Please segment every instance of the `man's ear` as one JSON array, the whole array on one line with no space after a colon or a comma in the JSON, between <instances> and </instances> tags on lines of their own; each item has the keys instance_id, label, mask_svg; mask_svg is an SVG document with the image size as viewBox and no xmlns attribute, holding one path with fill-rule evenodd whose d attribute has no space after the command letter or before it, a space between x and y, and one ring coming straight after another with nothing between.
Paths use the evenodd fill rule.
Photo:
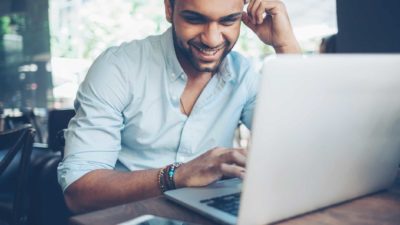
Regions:
<instances>
[{"instance_id":1,"label":"man's ear","mask_svg":"<svg viewBox=\"0 0 400 225\"><path fill-rule=\"evenodd\" d=\"M172 17L173 11L172 7L170 3L170 0L164 0L165 10L166 20L171 23L172 23Z\"/></svg>"}]
</instances>

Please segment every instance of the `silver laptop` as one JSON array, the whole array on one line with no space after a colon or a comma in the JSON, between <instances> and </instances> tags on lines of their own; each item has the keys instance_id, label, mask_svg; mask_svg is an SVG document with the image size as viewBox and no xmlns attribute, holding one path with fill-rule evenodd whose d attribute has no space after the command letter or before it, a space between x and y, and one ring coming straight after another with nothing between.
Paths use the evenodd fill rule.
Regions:
<instances>
[{"instance_id":1,"label":"silver laptop","mask_svg":"<svg viewBox=\"0 0 400 225\"><path fill-rule=\"evenodd\" d=\"M209 186L201 188L186 188L165 192L168 198L210 217L221 223L232 224L263 224L275 222L384 189L390 186L395 178L400 161L400 55L326 55L309 57L291 56L280 56L274 59L266 60L263 67L263 79L258 97L247 164L247 172L243 183L238 179L220 181Z\"/></svg>"}]
</instances>

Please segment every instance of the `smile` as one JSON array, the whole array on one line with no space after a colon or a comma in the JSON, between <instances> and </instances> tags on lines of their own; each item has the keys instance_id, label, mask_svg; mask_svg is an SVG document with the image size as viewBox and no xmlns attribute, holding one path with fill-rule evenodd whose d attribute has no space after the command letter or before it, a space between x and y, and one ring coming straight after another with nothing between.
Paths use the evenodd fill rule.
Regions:
<instances>
[{"instance_id":1,"label":"smile","mask_svg":"<svg viewBox=\"0 0 400 225\"><path fill-rule=\"evenodd\" d=\"M194 48L203 54L208 56L212 56L216 55L218 51L219 51L225 47L225 43L223 44L222 44L215 48L204 48L199 46L195 44L191 44Z\"/></svg>"}]
</instances>

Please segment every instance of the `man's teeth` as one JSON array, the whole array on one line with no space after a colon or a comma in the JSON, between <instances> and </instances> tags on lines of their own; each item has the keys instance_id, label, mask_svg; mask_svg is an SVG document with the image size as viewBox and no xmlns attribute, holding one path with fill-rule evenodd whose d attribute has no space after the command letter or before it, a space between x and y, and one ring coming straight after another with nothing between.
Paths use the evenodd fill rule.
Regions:
<instances>
[{"instance_id":1,"label":"man's teeth","mask_svg":"<svg viewBox=\"0 0 400 225\"><path fill-rule=\"evenodd\" d=\"M204 54L211 56L215 55L219 50L219 49L212 50L208 49L203 49L199 48L200 51Z\"/></svg>"}]
</instances>

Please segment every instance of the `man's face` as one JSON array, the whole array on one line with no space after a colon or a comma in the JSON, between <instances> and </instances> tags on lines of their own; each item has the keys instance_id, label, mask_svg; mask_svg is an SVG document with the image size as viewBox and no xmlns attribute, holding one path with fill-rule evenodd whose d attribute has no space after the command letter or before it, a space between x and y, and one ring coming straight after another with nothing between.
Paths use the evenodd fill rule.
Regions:
<instances>
[{"instance_id":1,"label":"man's face","mask_svg":"<svg viewBox=\"0 0 400 225\"><path fill-rule=\"evenodd\" d=\"M178 59L183 67L193 69L198 72L215 72L223 59L233 47L237 40L240 32L241 13L244 5L243 0L186 0L176 0L173 9L171 5L169 15L167 10L167 16L171 20L173 27L174 43Z\"/></svg>"}]
</instances>

